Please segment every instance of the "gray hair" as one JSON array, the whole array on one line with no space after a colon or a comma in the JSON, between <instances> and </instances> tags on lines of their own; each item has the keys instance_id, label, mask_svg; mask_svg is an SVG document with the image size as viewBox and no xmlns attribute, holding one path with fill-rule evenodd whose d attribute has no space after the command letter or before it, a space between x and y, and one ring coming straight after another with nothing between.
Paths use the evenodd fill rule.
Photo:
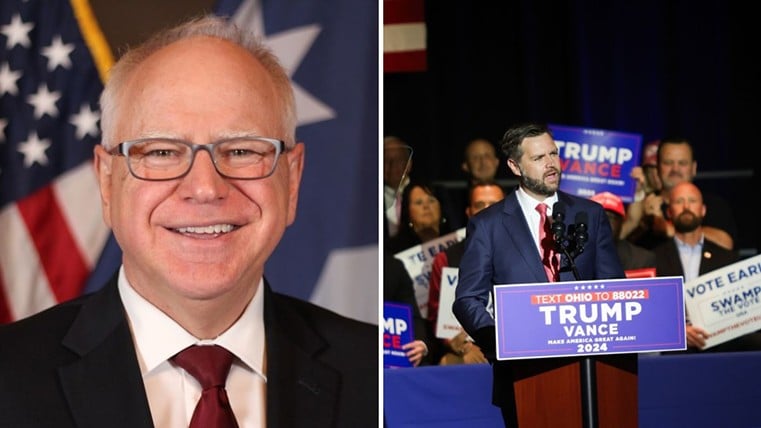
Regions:
<instances>
[{"instance_id":1,"label":"gray hair","mask_svg":"<svg viewBox=\"0 0 761 428\"><path fill-rule=\"evenodd\" d=\"M291 82L286 71L270 48L256 35L242 30L234 24L218 16L207 15L192 19L176 27L161 31L136 47L127 51L110 70L108 80L100 97L102 138L101 142L108 150L113 142L115 125L120 109L122 90L127 79L142 62L159 50L171 44L182 40L200 36L214 37L231 42L248 51L265 69L273 80L283 103L283 111L285 140L292 144L295 140L295 130L297 122L295 100Z\"/></svg>"}]
</instances>

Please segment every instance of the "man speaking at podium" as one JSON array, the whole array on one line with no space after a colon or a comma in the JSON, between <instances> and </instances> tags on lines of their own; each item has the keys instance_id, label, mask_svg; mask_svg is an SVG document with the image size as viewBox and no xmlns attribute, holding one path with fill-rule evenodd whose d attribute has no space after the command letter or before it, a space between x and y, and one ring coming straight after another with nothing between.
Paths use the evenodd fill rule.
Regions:
<instances>
[{"instance_id":1,"label":"man speaking at podium","mask_svg":"<svg viewBox=\"0 0 761 428\"><path fill-rule=\"evenodd\" d=\"M500 407L506 427L518 427L518 416L513 385L515 375L511 361L496 361L495 320L486 307L494 285L619 278L626 278L617 255L610 225L601 205L593 201L558 191L561 180L561 165L558 149L549 128L544 124L528 123L509 128L502 139L501 146L509 168L519 178L519 187L501 202L493 205L470 219L467 228L465 250L460 267L453 312L466 331L482 349L493 366L493 404ZM564 223L566 218L575 219L567 230Z\"/></svg>"}]
</instances>

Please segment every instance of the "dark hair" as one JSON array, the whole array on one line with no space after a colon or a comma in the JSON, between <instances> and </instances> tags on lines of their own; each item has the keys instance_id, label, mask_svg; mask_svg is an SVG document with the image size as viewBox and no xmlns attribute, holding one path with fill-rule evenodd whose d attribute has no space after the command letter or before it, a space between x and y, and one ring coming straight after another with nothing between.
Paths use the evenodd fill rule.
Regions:
<instances>
[{"instance_id":1,"label":"dark hair","mask_svg":"<svg viewBox=\"0 0 761 428\"><path fill-rule=\"evenodd\" d=\"M421 180L411 180L405 188L404 188L401 199L401 210L399 222L399 230L410 229L409 225L411 221L409 212L410 204L410 195L412 190L417 187L422 189L426 193L434 197L441 202L441 197L437 194L436 190L432 184ZM442 210L440 224L445 223L444 215Z\"/></svg>"},{"instance_id":2,"label":"dark hair","mask_svg":"<svg viewBox=\"0 0 761 428\"><path fill-rule=\"evenodd\" d=\"M397 234L391 240L389 245L393 254L418 244L423 242L410 225L411 220L409 215L411 191L415 188L420 188L430 195L435 196L441 203L441 197L438 193L433 185L425 181L419 180L413 180L404 188L401 199L401 211L399 221L399 228ZM441 209L441 218L439 221L439 229L438 233L440 237L452 231L444 215L443 203Z\"/></svg>"},{"instance_id":3,"label":"dark hair","mask_svg":"<svg viewBox=\"0 0 761 428\"><path fill-rule=\"evenodd\" d=\"M470 204L473 199L473 193L476 188L481 187L495 186L500 188L505 194L505 190L501 186L496 180L477 180L470 183L468 187L468 204Z\"/></svg>"},{"instance_id":4,"label":"dark hair","mask_svg":"<svg viewBox=\"0 0 761 428\"><path fill-rule=\"evenodd\" d=\"M521 144L525 138L535 137L545 134L549 134L552 138L552 133L546 124L536 123L531 122L515 125L506 131L501 141L501 149L507 159L511 159L517 162L523 154Z\"/></svg>"},{"instance_id":5,"label":"dark hair","mask_svg":"<svg viewBox=\"0 0 761 428\"><path fill-rule=\"evenodd\" d=\"M688 139L681 137L668 137L661 140L658 146L657 155L657 161L659 164L661 159L660 156L664 146L669 144L674 145L686 145L690 150L691 157L693 162L696 161L694 148Z\"/></svg>"}]
</instances>

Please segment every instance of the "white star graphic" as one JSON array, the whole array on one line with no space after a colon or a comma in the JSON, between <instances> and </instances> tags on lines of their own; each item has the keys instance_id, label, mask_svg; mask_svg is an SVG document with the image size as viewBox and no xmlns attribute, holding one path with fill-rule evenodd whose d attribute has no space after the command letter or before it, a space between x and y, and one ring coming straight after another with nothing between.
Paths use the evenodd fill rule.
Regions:
<instances>
[{"instance_id":1,"label":"white star graphic","mask_svg":"<svg viewBox=\"0 0 761 428\"><path fill-rule=\"evenodd\" d=\"M17 80L21 77L22 73L19 71L12 71L7 62L0 67L0 95L7 93L11 95L16 95L18 92Z\"/></svg>"},{"instance_id":2,"label":"white star graphic","mask_svg":"<svg viewBox=\"0 0 761 428\"><path fill-rule=\"evenodd\" d=\"M293 76L299 65L321 31L320 25L310 25L296 28L268 37L267 42L273 49L288 72L289 77ZM293 80L294 94L297 106L298 120L298 125L305 125L335 118L336 114L334 110L313 96Z\"/></svg>"},{"instance_id":3,"label":"white star graphic","mask_svg":"<svg viewBox=\"0 0 761 428\"><path fill-rule=\"evenodd\" d=\"M98 111L93 111L89 106L85 104L81 108L78 114L72 116L70 123L74 125L76 128L75 134L77 139L83 139L86 135L97 136L98 132L98 126L97 124L100 117Z\"/></svg>"},{"instance_id":4,"label":"white star graphic","mask_svg":"<svg viewBox=\"0 0 761 428\"><path fill-rule=\"evenodd\" d=\"M29 37L29 33L34 27L34 23L23 23L19 14L15 14L12 18L10 24L0 27L0 33L4 34L7 37L6 44L7 49L11 49L17 44L25 47L29 47L31 43Z\"/></svg>"},{"instance_id":5,"label":"white star graphic","mask_svg":"<svg viewBox=\"0 0 761 428\"><path fill-rule=\"evenodd\" d=\"M64 68L71 68L72 64L69 55L74 49L73 44L64 44L61 39L60 35L56 35L50 45L42 49L42 54L49 59L47 65L48 71L53 71L56 67L60 66Z\"/></svg>"},{"instance_id":6,"label":"white star graphic","mask_svg":"<svg viewBox=\"0 0 761 428\"><path fill-rule=\"evenodd\" d=\"M45 84L43 82L36 93L29 96L28 103L34 107L34 115L36 119L40 119L44 114L48 114L51 118L58 115L58 110L54 104L59 100L61 96L60 92L50 92Z\"/></svg>"},{"instance_id":7,"label":"white star graphic","mask_svg":"<svg viewBox=\"0 0 761 428\"><path fill-rule=\"evenodd\" d=\"M24 167L31 167L35 162L43 166L48 164L48 159L45 153L46 150L50 147L51 143L49 140L41 140L36 133L31 133L26 141L19 143L18 151L24 155Z\"/></svg>"},{"instance_id":8,"label":"white star graphic","mask_svg":"<svg viewBox=\"0 0 761 428\"><path fill-rule=\"evenodd\" d=\"M293 28L283 32L266 36L265 43L270 46L291 78L321 31L321 27L317 24ZM296 82L292 80L298 116L298 125L305 125L335 118L336 114L332 108L316 98L304 89ZM260 7L258 1L249 1L243 3L235 15L233 22L242 28L251 28L255 33L266 34Z\"/></svg>"}]
</instances>

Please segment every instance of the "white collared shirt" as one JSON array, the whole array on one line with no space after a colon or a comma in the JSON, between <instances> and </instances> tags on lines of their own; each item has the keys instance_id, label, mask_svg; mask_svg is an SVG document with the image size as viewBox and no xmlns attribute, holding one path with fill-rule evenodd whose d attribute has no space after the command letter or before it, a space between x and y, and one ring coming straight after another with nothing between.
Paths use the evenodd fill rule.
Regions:
<instances>
[{"instance_id":1,"label":"white collared shirt","mask_svg":"<svg viewBox=\"0 0 761 428\"><path fill-rule=\"evenodd\" d=\"M263 279L259 283L256 293L238 320L226 331L215 339L200 341L164 313L137 293L128 282L121 266L118 281L119 292L125 307L133 338L154 425L163 428L187 428L201 393L200 383L183 369L170 363L169 359L184 348L196 344L217 344L226 348L236 356L227 379L226 390L234 413L240 427L266 427L266 413L265 332L263 318Z\"/></svg>"},{"instance_id":2,"label":"white collared shirt","mask_svg":"<svg viewBox=\"0 0 761 428\"><path fill-rule=\"evenodd\" d=\"M518 187L516 194L518 201L525 218L526 218L530 231L539 252L539 254L542 254L542 249L539 240L539 223L541 216L535 207L540 203L545 203L547 206L546 214L548 218L552 218L552 209L554 205L558 200L557 193L541 202L538 201L526 193L522 187Z\"/></svg>"},{"instance_id":3,"label":"white collared shirt","mask_svg":"<svg viewBox=\"0 0 761 428\"><path fill-rule=\"evenodd\" d=\"M704 242L704 235L700 238L696 245L692 246L682 241L678 237L674 236L673 238L678 250L683 272L684 282L689 281L699 276L700 266L701 260L703 255L702 250Z\"/></svg>"}]
</instances>

